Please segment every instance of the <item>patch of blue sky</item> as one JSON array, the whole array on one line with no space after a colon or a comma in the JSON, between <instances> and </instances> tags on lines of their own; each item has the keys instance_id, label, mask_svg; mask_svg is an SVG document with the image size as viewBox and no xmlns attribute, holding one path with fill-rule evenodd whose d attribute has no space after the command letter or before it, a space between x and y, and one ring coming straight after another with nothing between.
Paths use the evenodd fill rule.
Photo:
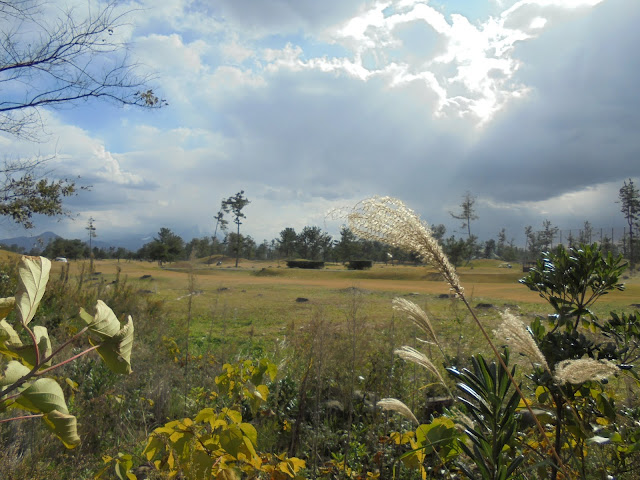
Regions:
<instances>
[{"instance_id":1,"label":"patch of blue sky","mask_svg":"<svg viewBox=\"0 0 640 480\"><path fill-rule=\"evenodd\" d=\"M453 14L459 14L467 18L471 24L483 23L489 16L495 16L503 9L498 6L498 2L490 0L434 0L429 2L429 5L444 14L446 19L450 22L450 16Z\"/></svg>"}]
</instances>

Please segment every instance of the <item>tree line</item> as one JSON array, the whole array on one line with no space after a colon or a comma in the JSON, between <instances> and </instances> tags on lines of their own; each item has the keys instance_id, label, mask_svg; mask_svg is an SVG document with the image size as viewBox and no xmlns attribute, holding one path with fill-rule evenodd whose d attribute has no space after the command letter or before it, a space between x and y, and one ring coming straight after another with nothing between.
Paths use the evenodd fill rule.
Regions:
<instances>
[{"instance_id":1,"label":"tree line","mask_svg":"<svg viewBox=\"0 0 640 480\"><path fill-rule=\"evenodd\" d=\"M160 264L193 258L200 259L208 257L212 261L219 261L219 257L235 258L237 267L240 257L250 260L284 260L299 259L345 263L356 260L368 260L387 263L419 263L415 252L407 252L374 241L358 238L347 226L341 229L338 239L316 226L306 226L298 232L292 227L284 228L276 238L258 243L253 237L240 233L240 226L246 217L243 210L250 202L241 191L222 200L220 209L214 217L215 223L214 235L195 238L187 242L167 227L161 228L153 240L136 251L113 247L106 248L92 247L91 240L97 236L93 217L87 222L88 242L56 238L43 248L36 248L29 252L22 251L14 246L5 246L6 249L54 258L80 259L84 258L141 260L156 261ZM549 220L544 220L539 231L530 225L524 228L526 243L524 248L516 246L513 238L509 238L503 227L493 239L481 241L472 233L471 222L479 219L475 207L476 198L467 192L463 197L459 212L450 212L452 217L462 221L463 236L447 235L445 224L431 225L432 232L453 264L459 266L477 258L498 259L508 262L525 262L534 260L560 243L570 246L593 243L594 231L589 221L585 221L582 229L575 236L571 233L564 239L559 238L560 229ZM640 193L630 178L620 189L618 202L630 229L618 244L606 235L601 235L599 243L604 252L621 253L634 265L640 251L638 237L640 206ZM229 232L225 214L230 214L236 231Z\"/></svg>"}]
</instances>

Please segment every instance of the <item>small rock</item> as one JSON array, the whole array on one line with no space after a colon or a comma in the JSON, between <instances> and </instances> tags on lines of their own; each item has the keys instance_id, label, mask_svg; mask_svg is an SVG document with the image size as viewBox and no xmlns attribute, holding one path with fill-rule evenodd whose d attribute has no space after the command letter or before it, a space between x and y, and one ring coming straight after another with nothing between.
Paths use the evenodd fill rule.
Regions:
<instances>
[{"instance_id":1,"label":"small rock","mask_svg":"<svg viewBox=\"0 0 640 480\"><path fill-rule=\"evenodd\" d=\"M475 308L480 309L487 309L494 308L496 307L492 304L486 303L478 303Z\"/></svg>"},{"instance_id":2,"label":"small rock","mask_svg":"<svg viewBox=\"0 0 640 480\"><path fill-rule=\"evenodd\" d=\"M299 303L301 303L308 302L309 300L308 298L302 297L297 297L295 301Z\"/></svg>"}]
</instances>

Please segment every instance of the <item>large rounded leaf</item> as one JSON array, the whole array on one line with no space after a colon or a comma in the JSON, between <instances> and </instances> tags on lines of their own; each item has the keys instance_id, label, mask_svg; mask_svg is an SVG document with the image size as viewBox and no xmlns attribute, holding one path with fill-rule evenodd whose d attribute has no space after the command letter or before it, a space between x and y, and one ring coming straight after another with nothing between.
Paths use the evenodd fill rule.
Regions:
<instances>
[{"instance_id":1,"label":"large rounded leaf","mask_svg":"<svg viewBox=\"0 0 640 480\"><path fill-rule=\"evenodd\" d=\"M54 380L50 378L40 378L34 382L26 389L22 393L16 400L16 403L26 410L38 413L49 413L55 410L64 414L69 414L65 401L63 392L59 384Z\"/></svg>"},{"instance_id":2,"label":"large rounded leaf","mask_svg":"<svg viewBox=\"0 0 640 480\"><path fill-rule=\"evenodd\" d=\"M0 387L3 387L12 385L30 372L30 369L21 363L17 361L13 360L4 365L0 372Z\"/></svg>"},{"instance_id":3,"label":"large rounded leaf","mask_svg":"<svg viewBox=\"0 0 640 480\"><path fill-rule=\"evenodd\" d=\"M2 319L0 322L0 353L6 353L13 356L8 349L10 347L17 347L23 345L16 331L6 320Z\"/></svg>"},{"instance_id":4,"label":"large rounded leaf","mask_svg":"<svg viewBox=\"0 0 640 480\"><path fill-rule=\"evenodd\" d=\"M77 432L77 421L75 416L62 413L56 410L53 410L42 417L46 424L50 429L63 443L69 449L76 447L81 442Z\"/></svg>"},{"instance_id":5,"label":"large rounded leaf","mask_svg":"<svg viewBox=\"0 0 640 480\"><path fill-rule=\"evenodd\" d=\"M19 320L23 325L27 325L33 318L44 293L49 277L51 262L47 259L43 257L37 257L23 256L19 269L19 275L17 292L15 298Z\"/></svg>"},{"instance_id":6,"label":"large rounded leaf","mask_svg":"<svg viewBox=\"0 0 640 480\"><path fill-rule=\"evenodd\" d=\"M133 322L130 315L127 322L120 330L117 334L110 338L104 338L97 350L100 355L109 368L115 373L126 374L132 373L130 358L133 344L134 330Z\"/></svg>"},{"instance_id":7,"label":"large rounded leaf","mask_svg":"<svg viewBox=\"0 0 640 480\"><path fill-rule=\"evenodd\" d=\"M91 335L90 342L94 345L99 345L97 351L110 369L116 373L126 374L130 374L132 371L130 363L130 359L133 342L134 327L131 316L129 316L125 325L121 326L120 322L111 309L99 299L96 306L96 313L93 317L83 309L80 310L80 317L86 322Z\"/></svg>"},{"instance_id":8,"label":"large rounded leaf","mask_svg":"<svg viewBox=\"0 0 640 480\"><path fill-rule=\"evenodd\" d=\"M40 357L40 360L51 355L52 351L51 341L50 341L46 327L40 326L34 326L33 331L38 347L38 353ZM32 344L24 345L16 347L9 347L9 351L20 357L24 362L30 366L35 367L36 365L36 350ZM51 360L42 365L51 366ZM3 349L0 345L0 351Z\"/></svg>"},{"instance_id":9,"label":"large rounded leaf","mask_svg":"<svg viewBox=\"0 0 640 480\"><path fill-rule=\"evenodd\" d=\"M15 297L8 297L4 298L0 298L0 319L5 319L11 311L13 311L15 304Z\"/></svg>"},{"instance_id":10,"label":"large rounded leaf","mask_svg":"<svg viewBox=\"0 0 640 480\"><path fill-rule=\"evenodd\" d=\"M93 336L99 338L100 340L112 338L115 335L117 335L121 328L120 322L117 317L113 312L102 300L98 300L96 306L96 313L93 317L81 308L80 313L81 317L87 323L89 330Z\"/></svg>"}]
</instances>

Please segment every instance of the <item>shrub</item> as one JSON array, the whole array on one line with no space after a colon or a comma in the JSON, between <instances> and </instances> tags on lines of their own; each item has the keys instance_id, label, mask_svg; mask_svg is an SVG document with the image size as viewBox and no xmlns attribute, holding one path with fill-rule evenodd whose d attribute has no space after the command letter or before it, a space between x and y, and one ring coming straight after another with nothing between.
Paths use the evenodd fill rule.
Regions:
<instances>
[{"instance_id":1,"label":"shrub","mask_svg":"<svg viewBox=\"0 0 640 480\"><path fill-rule=\"evenodd\" d=\"M347 267L351 270L363 270L372 268L373 264L373 261L369 260L351 260L350 262L349 260Z\"/></svg>"},{"instance_id":2,"label":"shrub","mask_svg":"<svg viewBox=\"0 0 640 480\"><path fill-rule=\"evenodd\" d=\"M325 262L321 261L301 260L288 260L287 263L287 267L290 268L316 269L321 269L325 267Z\"/></svg>"}]
</instances>

